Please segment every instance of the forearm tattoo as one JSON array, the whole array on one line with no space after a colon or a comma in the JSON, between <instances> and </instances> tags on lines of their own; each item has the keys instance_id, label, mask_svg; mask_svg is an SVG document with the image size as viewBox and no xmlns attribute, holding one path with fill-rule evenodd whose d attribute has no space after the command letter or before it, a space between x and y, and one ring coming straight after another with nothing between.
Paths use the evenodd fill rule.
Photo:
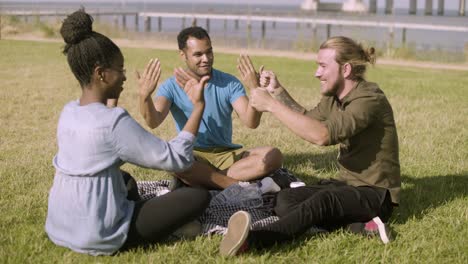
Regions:
<instances>
[{"instance_id":1,"label":"forearm tattoo","mask_svg":"<svg viewBox=\"0 0 468 264\"><path fill-rule=\"evenodd\" d=\"M306 109L297 103L289 94L286 90L283 90L282 92L276 95L275 94L275 99L279 101L295 111L301 113L301 114L305 113Z\"/></svg>"}]
</instances>

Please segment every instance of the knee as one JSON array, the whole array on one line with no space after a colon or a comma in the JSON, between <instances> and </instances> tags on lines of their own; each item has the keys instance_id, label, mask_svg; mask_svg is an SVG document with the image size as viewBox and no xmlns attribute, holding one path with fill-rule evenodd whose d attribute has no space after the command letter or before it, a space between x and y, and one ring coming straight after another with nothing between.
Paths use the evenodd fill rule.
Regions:
<instances>
[{"instance_id":1,"label":"knee","mask_svg":"<svg viewBox=\"0 0 468 264\"><path fill-rule=\"evenodd\" d=\"M278 148L270 147L265 153L262 160L262 166L263 166L262 170L266 173L271 172L275 170L280 168L283 162L283 156L281 152Z\"/></svg>"},{"instance_id":2,"label":"knee","mask_svg":"<svg viewBox=\"0 0 468 264\"><path fill-rule=\"evenodd\" d=\"M278 200L274 208L274 210L275 214L280 217L284 216L288 214L290 207L286 205L288 204L283 203L279 203Z\"/></svg>"}]
</instances>

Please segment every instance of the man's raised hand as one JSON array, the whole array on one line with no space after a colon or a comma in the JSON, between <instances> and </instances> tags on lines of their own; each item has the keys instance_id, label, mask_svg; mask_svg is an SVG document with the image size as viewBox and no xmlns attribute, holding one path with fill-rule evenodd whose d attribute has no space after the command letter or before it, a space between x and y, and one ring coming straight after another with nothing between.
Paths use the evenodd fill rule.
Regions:
<instances>
[{"instance_id":1,"label":"man's raised hand","mask_svg":"<svg viewBox=\"0 0 468 264\"><path fill-rule=\"evenodd\" d=\"M257 73L248 55L241 55L238 59L238 63L237 68L239 71L241 79L246 86L250 89L254 89L260 86L259 79L260 74L263 72L263 64L259 69L259 73Z\"/></svg>"},{"instance_id":2,"label":"man's raised hand","mask_svg":"<svg viewBox=\"0 0 468 264\"><path fill-rule=\"evenodd\" d=\"M279 82L274 72L270 71L265 71L264 69L260 75L260 80L259 82L261 87L266 89L271 95L275 95L275 96L282 92L284 89Z\"/></svg>"},{"instance_id":3,"label":"man's raised hand","mask_svg":"<svg viewBox=\"0 0 468 264\"><path fill-rule=\"evenodd\" d=\"M154 91L155 90L161 74L160 62L158 58L154 59L150 59L149 63L148 64L145 68L142 74L140 74L137 70L136 72L136 76L138 83L139 92L140 96L146 97L151 96L151 95Z\"/></svg>"}]
</instances>

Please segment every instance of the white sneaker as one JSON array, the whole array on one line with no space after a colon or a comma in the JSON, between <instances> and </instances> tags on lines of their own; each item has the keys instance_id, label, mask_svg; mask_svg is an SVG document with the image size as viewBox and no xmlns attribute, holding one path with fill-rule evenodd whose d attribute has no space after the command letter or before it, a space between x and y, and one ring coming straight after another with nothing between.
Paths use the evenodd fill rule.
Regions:
<instances>
[{"instance_id":1,"label":"white sneaker","mask_svg":"<svg viewBox=\"0 0 468 264\"><path fill-rule=\"evenodd\" d=\"M233 256L242 251L242 250L247 248L242 246L246 245L246 242L250 229L251 221L251 217L249 213L244 211L238 211L229 218L228 225L228 229L226 234L221 242L220 247L220 254L223 256Z\"/></svg>"},{"instance_id":2,"label":"white sneaker","mask_svg":"<svg viewBox=\"0 0 468 264\"><path fill-rule=\"evenodd\" d=\"M260 188L263 194L264 193L276 193L280 191L281 189L279 185L275 183L271 177L266 177L262 179L260 183Z\"/></svg>"}]
</instances>

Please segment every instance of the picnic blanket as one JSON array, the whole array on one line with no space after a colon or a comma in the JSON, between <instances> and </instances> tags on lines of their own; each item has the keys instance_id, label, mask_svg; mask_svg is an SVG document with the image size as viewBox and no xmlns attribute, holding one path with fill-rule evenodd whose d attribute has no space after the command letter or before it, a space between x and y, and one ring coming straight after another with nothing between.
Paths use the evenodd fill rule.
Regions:
<instances>
[{"instance_id":1,"label":"picnic blanket","mask_svg":"<svg viewBox=\"0 0 468 264\"><path fill-rule=\"evenodd\" d=\"M251 229L255 230L272 223L280 219L273 213L274 202L276 194L262 194L262 205L254 207L245 206L238 204L221 204L211 203L199 218L202 225L202 232L207 235L215 233L220 234L225 234L227 231L227 226L229 218L236 212L240 210L249 212L252 218L252 224ZM158 181L141 181L137 182L139 193L142 199L144 200L163 195L169 191L170 180L160 180ZM283 181L290 182L299 181L296 177L290 173L287 169L282 168L274 172L272 176L277 178L280 177ZM222 191L211 190L210 193L213 198L221 194Z\"/></svg>"}]
</instances>

